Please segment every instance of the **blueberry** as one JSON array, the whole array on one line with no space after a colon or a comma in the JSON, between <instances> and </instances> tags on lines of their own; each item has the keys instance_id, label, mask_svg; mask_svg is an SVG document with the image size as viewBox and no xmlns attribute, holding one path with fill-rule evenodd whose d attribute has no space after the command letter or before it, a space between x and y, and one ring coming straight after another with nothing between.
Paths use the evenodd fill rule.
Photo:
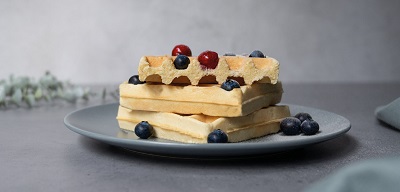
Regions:
<instances>
[{"instance_id":1,"label":"blueberry","mask_svg":"<svg viewBox=\"0 0 400 192\"><path fill-rule=\"evenodd\" d=\"M312 135L316 134L319 130L319 125L316 121L312 120L305 120L301 125L301 129L304 134L307 135Z\"/></svg>"},{"instance_id":2,"label":"blueberry","mask_svg":"<svg viewBox=\"0 0 400 192\"><path fill-rule=\"evenodd\" d=\"M303 112L299 112L301 113L298 113L294 116L302 122L304 122L306 120L312 120L312 118L310 114Z\"/></svg>"},{"instance_id":3,"label":"blueberry","mask_svg":"<svg viewBox=\"0 0 400 192\"><path fill-rule=\"evenodd\" d=\"M286 117L280 124L280 128L282 132L286 135L297 135L301 133L301 128L300 130L301 124L301 123L299 119L292 117Z\"/></svg>"},{"instance_id":4,"label":"blueberry","mask_svg":"<svg viewBox=\"0 0 400 192\"><path fill-rule=\"evenodd\" d=\"M249 56L250 57L254 57L265 58L265 56L261 51L257 50L253 51Z\"/></svg>"},{"instance_id":5,"label":"blueberry","mask_svg":"<svg viewBox=\"0 0 400 192\"><path fill-rule=\"evenodd\" d=\"M226 53L222 56L236 56L236 54L235 53L227 52L229 53Z\"/></svg>"},{"instance_id":6,"label":"blueberry","mask_svg":"<svg viewBox=\"0 0 400 192\"><path fill-rule=\"evenodd\" d=\"M190 63L190 59L185 55L177 55L177 56L174 61L174 65L176 69L187 69L187 68Z\"/></svg>"},{"instance_id":7,"label":"blueberry","mask_svg":"<svg viewBox=\"0 0 400 192\"><path fill-rule=\"evenodd\" d=\"M240 84L235 80L231 79L227 79L221 86L221 88L227 91L230 91L234 89L235 88L240 88Z\"/></svg>"},{"instance_id":8,"label":"blueberry","mask_svg":"<svg viewBox=\"0 0 400 192\"><path fill-rule=\"evenodd\" d=\"M128 81L128 83L136 85L137 84L143 84L146 82L142 81L141 80L140 82L139 77L138 75L133 75Z\"/></svg>"},{"instance_id":9,"label":"blueberry","mask_svg":"<svg viewBox=\"0 0 400 192\"><path fill-rule=\"evenodd\" d=\"M142 139L146 139L150 137L153 133L153 129L152 125L151 125L146 121L142 121L135 126L135 130L134 131L137 136Z\"/></svg>"},{"instance_id":10,"label":"blueberry","mask_svg":"<svg viewBox=\"0 0 400 192\"><path fill-rule=\"evenodd\" d=\"M227 143L228 141L228 136L221 130L219 129L217 129L213 131L208 135L207 140L208 143Z\"/></svg>"}]
</instances>

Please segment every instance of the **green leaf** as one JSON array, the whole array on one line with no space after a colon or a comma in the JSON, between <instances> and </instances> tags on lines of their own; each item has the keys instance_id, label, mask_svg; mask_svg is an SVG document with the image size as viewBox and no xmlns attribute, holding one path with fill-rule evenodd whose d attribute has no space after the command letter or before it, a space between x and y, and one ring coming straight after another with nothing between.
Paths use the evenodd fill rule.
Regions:
<instances>
[{"instance_id":1,"label":"green leaf","mask_svg":"<svg viewBox=\"0 0 400 192\"><path fill-rule=\"evenodd\" d=\"M0 102L4 102L6 98L6 90L5 85L0 85Z\"/></svg>"},{"instance_id":2,"label":"green leaf","mask_svg":"<svg viewBox=\"0 0 400 192\"><path fill-rule=\"evenodd\" d=\"M34 96L36 100L40 100L43 96L42 88L40 87L38 87L35 92L34 95Z\"/></svg>"},{"instance_id":3,"label":"green leaf","mask_svg":"<svg viewBox=\"0 0 400 192\"><path fill-rule=\"evenodd\" d=\"M22 93L21 89L17 88L17 90L16 88L11 98L12 102L19 106L21 105L22 101Z\"/></svg>"},{"instance_id":4,"label":"green leaf","mask_svg":"<svg viewBox=\"0 0 400 192\"><path fill-rule=\"evenodd\" d=\"M86 101L90 100L89 99L90 93L90 89L89 88L85 88L84 91L83 96L82 94L82 99Z\"/></svg>"},{"instance_id":5,"label":"green leaf","mask_svg":"<svg viewBox=\"0 0 400 192\"><path fill-rule=\"evenodd\" d=\"M28 107L30 107L35 106L36 102L35 103L35 98L33 94L29 93L25 98L25 102L27 103Z\"/></svg>"},{"instance_id":6,"label":"green leaf","mask_svg":"<svg viewBox=\"0 0 400 192\"><path fill-rule=\"evenodd\" d=\"M5 83L4 85L6 96L11 96L12 94L12 90L13 90L11 85L9 83Z\"/></svg>"}]
</instances>

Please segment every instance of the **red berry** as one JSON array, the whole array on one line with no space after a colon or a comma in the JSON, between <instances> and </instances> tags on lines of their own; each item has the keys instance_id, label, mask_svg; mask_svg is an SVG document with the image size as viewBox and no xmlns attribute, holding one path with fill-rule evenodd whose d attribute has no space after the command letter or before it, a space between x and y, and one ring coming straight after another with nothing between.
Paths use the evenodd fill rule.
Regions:
<instances>
[{"instance_id":1,"label":"red berry","mask_svg":"<svg viewBox=\"0 0 400 192\"><path fill-rule=\"evenodd\" d=\"M210 50L202 52L198 57L198 60L203 69L215 69L218 64L219 58L217 53L212 51L208 51Z\"/></svg>"},{"instance_id":2,"label":"red berry","mask_svg":"<svg viewBox=\"0 0 400 192\"><path fill-rule=\"evenodd\" d=\"M172 56L183 55L185 55L189 57L193 55L192 54L191 50L188 46L181 44L180 45L176 45L173 49L172 52Z\"/></svg>"}]
</instances>

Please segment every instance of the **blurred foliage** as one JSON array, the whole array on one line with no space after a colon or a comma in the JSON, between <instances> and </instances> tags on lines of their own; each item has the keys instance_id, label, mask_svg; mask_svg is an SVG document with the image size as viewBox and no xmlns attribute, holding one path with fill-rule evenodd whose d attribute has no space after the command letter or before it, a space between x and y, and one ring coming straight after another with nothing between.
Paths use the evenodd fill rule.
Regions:
<instances>
[{"instance_id":1,"label":"blurred foliage","mask_svg":"<svg viewBox=\"0 0 400 192\"><path fill-rule=\"evenodd\" d=\"M16 77L12 75L7 79L0 79L0 108L8 108L11 106L15 106L20 107L25 106L30 108L39 105L41 100L42 101L50 102L54 100L62 100L71 103L75 103L80 100L87 101L92 97L99 95L91 91L90 88L84 88L84 87L75 85L68 81L59 81L54 75L47 71L39 80L24 76ZM106 87L104 88L101 95L103 101L109 93L116 100L119 98L117 90L107 93Z\"/></svg>"}]
</instances>

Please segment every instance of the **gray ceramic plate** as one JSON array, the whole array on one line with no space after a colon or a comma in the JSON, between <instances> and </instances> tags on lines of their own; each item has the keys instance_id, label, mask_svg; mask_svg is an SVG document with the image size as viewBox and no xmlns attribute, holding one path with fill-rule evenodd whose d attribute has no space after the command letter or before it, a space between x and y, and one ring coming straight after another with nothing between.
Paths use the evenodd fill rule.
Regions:
<instances>
[{"instance_id":1,"label":"gray ceramic plate","mask_svg":"<svg viewBox=\"0 0 400 192\"><path fill-rule=\"evenodd\" d=\"M212 144L187 144L154 138L146 140L138 139L133 132L120 131L116 118L118 108L118 104L103 105L85 108L68 114L64 119L65 125L71 130L85 136L113 145L140 152L168 156L193 157L232 157L258 155L283 151L298 148L332 139L346 133L351 127L350 121L339 115L329 112L312 108L294 105L289 105L292 115L301 112L307 112L320 124L320 132L315 135L309 136L302 135L292 136L286 136L281 133L271 135L238 143Z\"/></svg>"}]
</instances>

